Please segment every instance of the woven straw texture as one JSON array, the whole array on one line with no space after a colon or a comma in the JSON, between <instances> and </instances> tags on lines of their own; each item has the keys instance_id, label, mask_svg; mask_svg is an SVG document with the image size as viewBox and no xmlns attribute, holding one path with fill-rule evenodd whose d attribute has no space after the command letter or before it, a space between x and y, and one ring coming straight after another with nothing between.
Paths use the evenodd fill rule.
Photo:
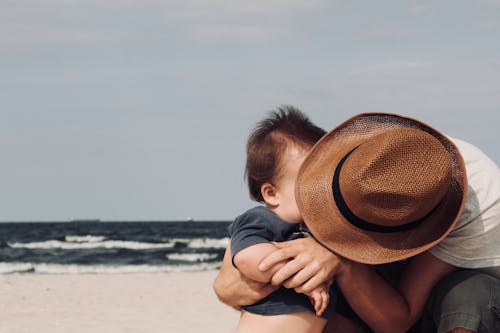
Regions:
<instances>
[{"instance_id":1,"label":"woven straw texture","mask_svg":"<svg viewBox=\"0 0 500 333\"><path fill-rule=\"evenodd\" d=\"M378 114L363 114L353 117L326 134L313 148L300 169L296 185L296 199L306 224L318 241L331 250L351 260L371 264L379 264L405 259L427 250L446 236L454 226L463 206L467 184L463 159L454 144L442 134L419 121L397 115ZM339 180L341 192L346 204L357 217L383 227L391 227L423 219L419 225L411 230L386 233L364 230L350 223L339 210L333 195L332 184L333 175L342 158L350 153L342 167Z\"/></svg>"}]
</instances>

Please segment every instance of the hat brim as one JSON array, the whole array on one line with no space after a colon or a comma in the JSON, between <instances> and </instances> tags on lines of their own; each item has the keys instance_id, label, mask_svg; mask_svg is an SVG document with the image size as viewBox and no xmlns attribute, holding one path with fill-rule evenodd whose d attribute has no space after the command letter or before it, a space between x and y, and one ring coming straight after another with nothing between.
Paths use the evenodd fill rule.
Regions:
<instances>
[{"instance_id":1,"label":"hat brim","mask_svg":"<svg viewBox=\"0 0 500 333\"><path fill-rule=\"evenodd\" d=\"M391 114L375 113L368 113L353 117L326 134L313 147L300 168L295 189L297 203L306 225L317 240L335 253L354 261L370 264L381 264L400 260L414 256L432 247L444 238L452 229L456 223L464 204L467 184L464 161L457 148L447 137L425 124L413 119ZM452 162L452 177L448 191L438 207L417 227L411 230L388 233L381 233L360 229L349 223L339 211L333 197L332 182L334 171L341 159L355 147L383 131L394 128L416 128L431 134L441 142L450 155Z\"/></svg>"}]
</instances>

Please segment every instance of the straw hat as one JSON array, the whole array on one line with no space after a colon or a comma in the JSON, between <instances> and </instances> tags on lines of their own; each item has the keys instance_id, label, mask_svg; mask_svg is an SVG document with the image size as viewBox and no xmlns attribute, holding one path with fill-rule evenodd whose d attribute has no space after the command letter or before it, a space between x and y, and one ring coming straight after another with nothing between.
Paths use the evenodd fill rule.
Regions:
<instances>
[{"instance_id":1,"label":"straw hat","mask_svg":"<svg viewBox=\"0 0 500 333\"><path fill-rule=\"evenodd\" d=\"M464 162L456 146L445 136L427 125L416 120L393 114L369 113L355 116L326 134L312 149L302 165L296 183L296 198L305 223L317 240L331 250L351 260L371 264L387 263L411 257L428 249L443 239L453 228L461 212L465 199L467 185Z\"/></svg>"}]
</instances>

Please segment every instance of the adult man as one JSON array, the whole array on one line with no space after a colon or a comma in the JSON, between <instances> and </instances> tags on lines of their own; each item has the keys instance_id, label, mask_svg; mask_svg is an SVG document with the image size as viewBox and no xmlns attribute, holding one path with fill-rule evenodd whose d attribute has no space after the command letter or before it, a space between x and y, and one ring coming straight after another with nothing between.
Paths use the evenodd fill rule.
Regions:
<instances>
[{"instance_id":1,"label":"adult man","mask_svg":"<svg viewBox=\"0 0 500 333\"><path fill-rule=\"evenodd\" d=\"M307 157L300 171L296 189L297 199L306 223L318 240L332 252L310 239L293 241L281 244L282 249L273 253L260 264L263 271L279 262L289 260L273 277L272 282L305 291L334 276L342 292L352 308L370 328L377 332L405 332L421 317L431 293L428 309L438 332L497 332L500 328L500 176L498 167L477 148L460 140L450 139L421 122L397 115L381 114L363 114L350 119L325 135ZM236 281L225 265L214 287L220 298L233 305L241 304L250 294L228 287ZM393 287L370 265L401 260L407 258L412 258L404 269L397 286ZM408 141L393 138L413 137ZM258 290L253 293L261 296Z\"/></svg>"}]
</instances>

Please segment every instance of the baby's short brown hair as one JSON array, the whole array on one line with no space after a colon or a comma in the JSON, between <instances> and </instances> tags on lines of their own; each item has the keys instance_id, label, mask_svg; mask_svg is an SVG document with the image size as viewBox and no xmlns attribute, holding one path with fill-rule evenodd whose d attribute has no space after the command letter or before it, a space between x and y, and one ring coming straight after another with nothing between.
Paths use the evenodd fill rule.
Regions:
<instances>
[{"instance_id":1,"label":"baby's short brown hair","mask_svg":"<svg viewBox=\"0 0 500 333\"><path fill-rule=\"evenodd\" d=\"M247 156L245 172L249 188L251 198L259 202L264 202L261 192L261 186L267 182L273 183L281 168L281 156L290 143L309 150L326 132L312 123L307 116L298 109L289 105L277 107L277 109L269 113L268 117L260 121L252 131L247 142Z\"/></svg>"}]
</instances>

